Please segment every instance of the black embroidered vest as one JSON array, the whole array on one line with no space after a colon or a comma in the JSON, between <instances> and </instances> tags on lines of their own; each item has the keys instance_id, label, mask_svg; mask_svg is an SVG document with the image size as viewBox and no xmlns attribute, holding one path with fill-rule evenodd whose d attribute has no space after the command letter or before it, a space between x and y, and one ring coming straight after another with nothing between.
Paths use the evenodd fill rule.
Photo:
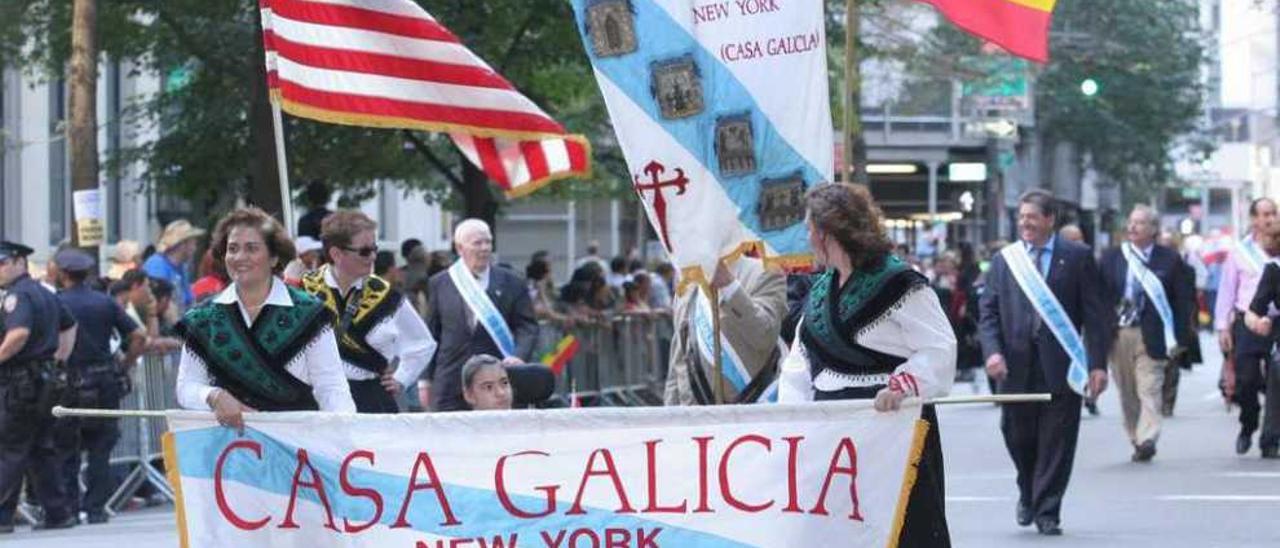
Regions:
<instances>
[{"instance_id":1,"label":"black embroidered vest","mask_svg":"<svg viewBox=\"0 0 1280 548\"><path fill-rule=\"evenodd\" d=\"M303 286L306 291L321 301L331 314L341 356L344 361L371 373L380 374L388 367L390 361L367 342L366 338L375 326L392 317L401 305L403 298L401 294L393 289L389 282L373 274L366 278L361 289L356 293L358 302L350 303L325 281L325 273L330 266L320 269L303 277Z\"/></svg>"},{"instance_id":2,"label":"black embroidered vest","mask_svg":"<svg viewBox=\"0 0 1280 548\"><path fill-rule=\"evenodd\" d=\"M262 411L317 410L318 406L310 386L295 377L286 370L286 366L311 345L322 330L330 325L330 314L321 303L301 290L288 288L293 307L265 305L252 326L246 326L237 304L221 304L209 302L189 310L177 328L189 348L204 361L215 386L227 390L242 403Z\"/></svg>"}]
</instances>

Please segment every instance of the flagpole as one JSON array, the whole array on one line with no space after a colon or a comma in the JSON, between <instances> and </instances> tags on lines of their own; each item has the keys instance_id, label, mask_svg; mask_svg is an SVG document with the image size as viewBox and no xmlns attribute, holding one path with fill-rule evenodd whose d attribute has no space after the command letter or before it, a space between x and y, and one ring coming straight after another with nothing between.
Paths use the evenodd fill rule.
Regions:
<instances>
[{"instance_id":1,"label":"flagpole","mask_svg":"<svg viewBox=\"0 0 1280 548\"><path fill-rule=\"evenodd\" d=\"M286 152L283 131L282 111L279 100L273 95L270 102L271 103L277 162L278 174L281 196L281 214L287 233L293 234L294 230L293 208L290 196Z\"/></svg>"},{"instance_id":2,"label":"flagpole","mask_svg":"<svg viewBox=\"0 0 1280 548\"><path fill-rule=\"evenodd\" d=\"M842 151L843 165L842 180L846 183L851 183L854 170L853 163L853 140L854 110L859 107L853 104L853 94L854 62L856 34L854 27L856 16L856 0L846 0L846 19L844 71L845 78L843 93L844 114L843 119Z\"/></svg>"},{"instance_id":3,"label":"flagpole","mask_svg":"<svg viewBox=\"0 0 1280 548\"><path fill-rule=\"evenodd\" d=\"M709 285L708 297L710 302L712 312L713 342L713 394L717 404L727 403L724 397L723 376L723 350L722 350L719 289L713 285Z\"/></svg>"}]
</instances>

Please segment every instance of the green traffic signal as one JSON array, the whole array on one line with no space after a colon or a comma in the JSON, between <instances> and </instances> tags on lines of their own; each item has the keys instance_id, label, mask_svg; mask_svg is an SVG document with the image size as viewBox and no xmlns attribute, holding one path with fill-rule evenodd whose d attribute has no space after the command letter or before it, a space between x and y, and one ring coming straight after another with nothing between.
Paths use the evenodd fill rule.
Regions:
<instances>
[{"instance_id":1,"label":"green traffic signal","mask_svg":"<svg viewBox=\"0 0 1280 548\"><path fill-rule=\"evenodd\" d=\"M1087 97L1094 97L1099 91L1100 87L1097 81L1091 78L1084 79L1079 87L1083 95Z\"/></svg>"}]
</instances>

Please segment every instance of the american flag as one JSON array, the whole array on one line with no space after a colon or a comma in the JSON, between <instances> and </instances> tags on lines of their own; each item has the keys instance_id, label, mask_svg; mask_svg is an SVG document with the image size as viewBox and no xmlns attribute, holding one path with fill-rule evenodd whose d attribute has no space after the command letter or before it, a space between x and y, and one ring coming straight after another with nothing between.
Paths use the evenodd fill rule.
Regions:
<instances>
[{"instance_id":1,"label":"american flag","mask_svg":"<svg viewBox=\"0 0 1280 548\"><path fill-rule=\"evenodd\" d=\"M460 40L412 0L260 0L269 84L273 98L291 115L337 124L447 132L460 150L510 197L522 196L554 180L590 175L590 147L584 136L567 134L564 128L462 44Z\"/></svg>"}]
</instances>

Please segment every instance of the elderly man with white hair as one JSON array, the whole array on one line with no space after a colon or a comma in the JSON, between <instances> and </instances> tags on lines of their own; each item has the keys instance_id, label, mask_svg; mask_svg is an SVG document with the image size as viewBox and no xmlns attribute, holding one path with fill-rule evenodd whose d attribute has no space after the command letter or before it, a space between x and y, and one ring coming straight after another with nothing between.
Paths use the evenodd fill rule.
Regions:
<instances>
[{"instance_id":1,"label":"elderly man with white hair","mask_svg":"<svg viewBox=\"0 0 1280 548\"><path fill-rule=\"evenodd\" d=\"M482 354L495 356L507 364L520 364L530 359L537 338L538 328L531 299L520 276L511 270L491 264L493 245L492 231L486 223L477 219L467 219L458 224L454 233L454 246L459 258L449 269L434 276L429 280L430 310L427 320L428 328L439 344L433 359L419 384L420 401L434 411L468 410L462 392L462 367L471 357Z\"/></svg>"}]
</instances>

